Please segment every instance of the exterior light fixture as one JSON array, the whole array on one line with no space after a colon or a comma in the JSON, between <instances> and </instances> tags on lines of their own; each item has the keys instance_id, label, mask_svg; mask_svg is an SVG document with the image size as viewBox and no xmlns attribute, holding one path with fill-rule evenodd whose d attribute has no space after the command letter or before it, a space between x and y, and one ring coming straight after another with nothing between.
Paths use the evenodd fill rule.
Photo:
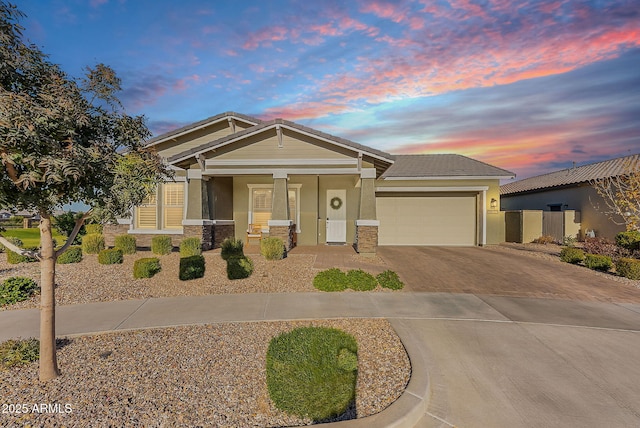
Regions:
<instances>
[{"instance_id":1,"label":"exterior light fixture","mask_svg":"<svg viewBox=\"0 0 640 428\"><path fill-rule=\"evenodd\" d=\"M490 208L493 210L497 209L497 200L495 198L491 198L490 204Z\"/></svg>"}]
</instances>

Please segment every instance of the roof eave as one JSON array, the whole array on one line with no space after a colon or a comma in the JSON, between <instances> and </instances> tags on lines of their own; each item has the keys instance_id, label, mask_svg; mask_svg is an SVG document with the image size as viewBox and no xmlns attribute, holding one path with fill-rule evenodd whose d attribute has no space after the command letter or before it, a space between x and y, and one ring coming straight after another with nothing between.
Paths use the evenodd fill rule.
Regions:
<instances>
[{"instance_id":1,"label":"roof eave","mask_svg":"<svg viewBox=\"0 0 640 428\"><path fill-rule=\"evenodd\" d=\"M511 179L515 177L514 175L510 176L501 176L469 175L445 175L443 176L400 176L382 177L383 180L423 180L427 181L432 180L464 180L471 179L475 180L486 179Z\"/></svg>"}]
</instances>

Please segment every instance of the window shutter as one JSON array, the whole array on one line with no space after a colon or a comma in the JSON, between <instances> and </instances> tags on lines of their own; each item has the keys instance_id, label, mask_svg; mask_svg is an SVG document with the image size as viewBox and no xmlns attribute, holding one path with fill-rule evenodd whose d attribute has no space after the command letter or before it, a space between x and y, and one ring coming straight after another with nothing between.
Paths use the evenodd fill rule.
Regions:
<instances>
[{"instance_id":1,"label":"window shutter","mask_svg":"<svg viewBox=\"0 0 640 428\"><path fill-rule=\"evenodd\" d=\"M182 226L183 213L184 209L184 185L181 183L168 183L163 186L164 190L163 197L163 208L164 228L170 229L181 228Z\"/></svg>"}]
</instances>

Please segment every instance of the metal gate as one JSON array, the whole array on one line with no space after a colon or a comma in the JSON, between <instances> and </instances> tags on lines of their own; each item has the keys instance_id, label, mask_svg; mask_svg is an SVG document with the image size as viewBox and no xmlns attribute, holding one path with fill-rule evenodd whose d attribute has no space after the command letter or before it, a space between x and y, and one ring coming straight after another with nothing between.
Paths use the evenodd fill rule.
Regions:
<instances>
[{"instance_id":1,"label":"metal gate","mask_svg":"<svg viewBox=\"0 0 640 428\"><path fill-rule=\"evenodd\" d=\"M562 242L564 237L564 212L560 211L559 212L551 211L543 211L543 221L542 236L552 236L556 242Z\"/></svg>"}]
</instances>

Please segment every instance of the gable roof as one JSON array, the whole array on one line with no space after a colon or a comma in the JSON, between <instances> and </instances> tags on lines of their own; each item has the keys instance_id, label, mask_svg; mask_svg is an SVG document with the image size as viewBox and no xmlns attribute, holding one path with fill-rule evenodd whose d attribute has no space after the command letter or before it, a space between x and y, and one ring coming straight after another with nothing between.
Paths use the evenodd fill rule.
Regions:
<instances>
[{"instance_id":1,"label":"gable roof","mask_svg":"<svg viewBox=\"0 0 640 428\"><path fill-rule=\"evenodd\" d=\"M205 119L176 129L155 137L147 141L147 146L153 146L165 141L187 133L197 129L203 128L224 120L233 119L238 119L247 123L254 125L262 123L262 120L253 117L238 113L229 111L229 112L222 113Z\"/></svg>"},{"instance_id":2,"label":"gable roof","mask_svg":"<svg viewBox=\"0 0 640 428\"><path fill-rule=\"evenodd\" d=\"M637 163L640 159L640 155L636 154L595 163L566 169L528 178L510 183L505 184L500 187L500 195L508 195L520 193L532 192L584 183L597 179L616 176L624 173L629 162Z\"/></svg>"},{"instance_id":3,"label":"gable roof","mask_svg":"<svg viewBox=\"0 0 640 428\"><path fill-rule=\"evenodd\" d=\"M255 134L280 125L293 130L316 137L328 142L360 152L389 163L393 163L395 157L388 153L369 147L354 142L343 138L324 133L320 131L292 122L281 119L276 119L269 121L264 121L256 125L251 127L185 151L172 156L167 159L169 163L175 163L188 158L217 148L231 143L250 135Z\"/></svg>"},{"instance_id":4,"label":"gable roof","mask_svg":"<svg viewBox=\"0 0 640 428\"><path fill-rule=\"evenodd\" d=\"M463 178L501 178L503 179L512 178L516 175L511 172L459 154L417 154L413 155L394 155L396 162L383 173L381 178L386 179L427 179L450 178L458 177Z\"/></svg>"}]
</instances>

